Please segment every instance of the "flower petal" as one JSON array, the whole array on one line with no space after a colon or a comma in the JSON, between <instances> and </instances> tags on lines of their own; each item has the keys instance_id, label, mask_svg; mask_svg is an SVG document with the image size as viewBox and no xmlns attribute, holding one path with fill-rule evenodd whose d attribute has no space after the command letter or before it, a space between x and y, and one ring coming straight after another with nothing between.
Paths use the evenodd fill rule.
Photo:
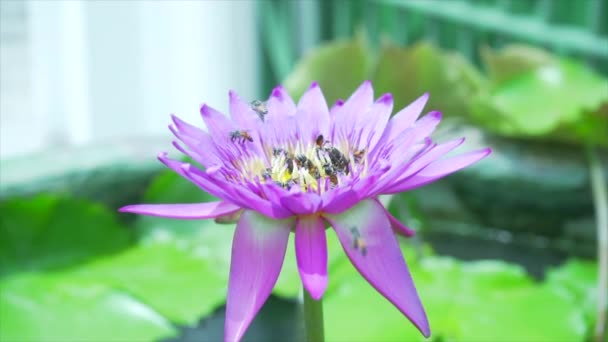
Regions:
<instances>
[{"instance_id":1,"label":"flower petal","mask_svg":"<svg viewBox=\"0 0 608 342\"><path fill-rule=\"evenodd\" d=\"M313 82L308 90L304 93L299 101L296 114L300 137L306 141L310 140L314 141L318 135L329 136L329 125L330 121L327 103L321 90L317 82Z\"/></svg>"},{"instance_id":2,"label":"flower petal","mask_svg":"<svg viewBox=\"0 0 608 342\"><path fill-rule=\"evenodd\" d=\"M386 214L391 224L391 226L395 232L403 236L407 237L411 237L415 235L416 231L408 227L403 224L397 219L387 211L386 210Z\"/></svg>"},{"instance_id":3,"label":"flower petal","mask_svg":"<svg viewBox=\"0 0 608 342\"><path fill-rule=\"evenodd\" d=\"M304 287L310 294L313 299L318 300L321 298L328 284L327 267L327 246L324 221L319 216L303 216L297 221L295 236L295 247L297 262L300 274Z\"/></svg>"},{"instance_id":4,"label":"flower petal","mask_svg":"<svg viewBox=\"0 0 608 342\"><path fill-rule=\"evenodd\" d=\"M281 197L280 200L282 206L296 215L306 215L316 213L321 205L321 197L315 193L310 193L296 192L286 196Z\"/></svg>"},{"instance_id":5,"label":"flower petal","mask_svg":"<svg viewBox=\"0 0 608 342\"><path fill-rule=\"evenodd\" d=\"M430 164L412 177L405 179L398 183L388 187L382 192L387 194L408 191L430 183L473 164L489 155L492 152L490 148L474 151L449 158L436 161Z\"/></svg>"},{"instance_id":6,"label":"flower petal","mask_svg":"<svg viewBox=\"0 0 608 342\"><path fill-rule=\"evenodd\" d=\"M430 94L425 93L413 102L393 116L393 117L389 122L386 129L386 141L392 141L393 139L412 126L421 113L428 100Z\"/></svg>"},{"instance_id":7,"label":"flower petal","mask_svg":"<svg viewBox=\"0 0 608 342\"><path fill-rule=\"evenodd\" d=\"M322 195L322 207L321 211L326 212L332 214L337 214L349 209L356 204L359 200L359 194L355 191L351 189L345 188L337 188L330 191L326 192Z\"/></svg>"},{"instance_id":8,"label":"flower petal","mask_svg":"<svg viewBox=\"0 0 608 342\"><path fill-rule=\"evenodd\" d=\"M393 108L393 98L391 94L384 94L374 103L366 114L358 119L356 130L360 131L357 147L359 149L366 148L368 152L374 149L384 132Z\"/></svg>"},{"instance_id":9,"label":"flower petal","mask_svg":"<svg viewBox=\"0 0 608 342\"><path fill-rule=\"evenodd\" d=\"M130 205L120 208L119 211L123 212L154 216L182 219L201 219L216 218L221 216L233 214L241 209L239 206L226 202L219 201L217 202L194 203L180 204L142 204Z\"/></svg>"},{"instance_id":10,"label":"flower petal","mask_svg":"<svg viewBox=\"0 0 608 342\"><path fill-rule=\"evenodd\" d=\"M216 144L223 144L230 141L230 132L236 130L235 123L231 122L229 118L220 112L209 106L205 104L203 104L200 110L201 114L209 132L214 139Z\"/></svg>"},{"instance_id":11,"label":"flower petal","mask_svg":"<svg viewBox=\"0 0 608 342\"><path fill-rule=\"evenodd\" d=\"M349 138L354 132L355 125L365 113L367 113L373 102L373 89L370 81L368 80L362 83L342 106L338 107L333 117L332 128L333 136L331 141L335 144L341 138Z\"/></svg>"},{"instance_id":12,"label":"flower petal","mask_svg":"<svg viewBox=\"0 0 608 342\"><path fill-rule=\"evenodd\" d=\"M224 337L225 341L239 341L255 316L269 296L276 282L283 263L289 235L295 220L272 220L253 211L244 211L237 225L233 241L229 282L226 307L225 333Z\"/></svg>"},{"instance_id":13,"label":"flower petal","mask_svg":"<svg viewBox=\"0 0 608 342\"><path fill-rule=\"evenodd\" d=\"M430 329L426 315L419 298L390 223L381 204L372 199L361 202L349 210L339 215L333 215L325 214L325 218L330 222L336 232L345 252L355 267L372 286L398 308L427 338L430 334Z\"/></svg>"},{"instance_id":14,"label":"flower petal","mask_svg":"<svg viewBox=\"0 0 608 342\"><path fill-rule=\"evenodd\" d=\"M231 90L229 93L229 109L232 120L237 123L243 127L255 127L256 122L260 121L260 117L252 108L250 104L242 100L236 92Z\"/></svg>"},{"instance_id":15,"label":"flower petal","mask_svg":"<svg viewBox=\"0 0 608 342\"><path fill-rule=\"evenodd\" d=\"M400 171L398 176L392 181L396 183L417 173L440 158L446 155L462 144L465 140L465 138L460 138L448 142L436 145L431 148L404 165L404 168Z\"/></svg>"},{"instance_id":16,"label":"flower petal","mask_svg":"<svg viewBox=\"0 0 608 342\"><path fill-rule=\"evenodd\" d=\"M273 90L267 102L268 113L265 118L264 135L268 137L268 142L272 145L281 145L295 138L297 127L295 113L296 115L296 107L292 99L282 86L276 86Z\"/></svg>"}]
</instances>

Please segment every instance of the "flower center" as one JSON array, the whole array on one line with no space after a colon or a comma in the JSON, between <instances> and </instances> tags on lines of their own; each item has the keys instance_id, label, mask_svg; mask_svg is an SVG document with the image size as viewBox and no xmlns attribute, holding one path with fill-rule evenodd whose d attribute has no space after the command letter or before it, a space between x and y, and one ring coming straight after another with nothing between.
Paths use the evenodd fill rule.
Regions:
<instances>
[{"instance_id":1,"label":"flower center","mask_svg":"<svg viewBox=\"0 0 608 342\"><path fill-rule=\"evenodd\" d=\"M247 174L259 178L262 183L273 182L286 189L290 189L294 186L298 186L304 191L313 191L321 193L333 188L342 184L347 177L352 177L353 174L359 174L367 168L366 150L352 150L347 144L333 145L320 134L314 142L306 143L299 142L280 146L269 146L265 148L267 163L256 158L243 165L248 170Z\"/></svg>"}]
</instances>

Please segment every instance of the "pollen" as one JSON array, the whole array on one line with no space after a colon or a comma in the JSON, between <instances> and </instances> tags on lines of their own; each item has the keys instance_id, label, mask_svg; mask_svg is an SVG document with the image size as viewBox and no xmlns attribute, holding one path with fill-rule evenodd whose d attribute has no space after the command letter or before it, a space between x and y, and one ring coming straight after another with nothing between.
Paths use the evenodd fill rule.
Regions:
<instances>
[{"instance_id":1,"label":"pollen","mask_svg":"<svg viewBox=\"0 0 608 342\"><path fill-rule=\"evenodd\" d=\"M273 181L282 187L289 189L294 186L299 186L303 191L324 192L339 185L352 173L353 169L360 169L362 165L366 165L365 154L364 150L345 151L325 140L321 134L313 142L299 142L294 145L278 146L272 146L267 149L267 158L270 162L268 167L261 172L263 181Z\"/></svg>"}]
</instances>

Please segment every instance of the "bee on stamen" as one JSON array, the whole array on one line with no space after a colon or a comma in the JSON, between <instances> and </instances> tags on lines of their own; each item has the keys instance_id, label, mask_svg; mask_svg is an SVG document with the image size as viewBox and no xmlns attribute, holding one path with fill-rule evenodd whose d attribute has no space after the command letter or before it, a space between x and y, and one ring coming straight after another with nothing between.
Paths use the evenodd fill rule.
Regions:
<instances>
[{"instance_id":1,"label":"bee on stamen","mask_svg":"<svg viewBox=\"0 0 608 342\"><path fill-rule=\"evenodd\" d=\"M251 107L257 114L260 119L260 120L264 121L265 117L268 113L268 110L266 102L258 100L255 100L251 102Z\"/></svg>"},{"instance_id":2,"label":"bee on stamen","mask_svg":"<svg viewBox=\"0 0 608 342\"><path fill-rule=\"evenodd\" d=\"M338 178L336 174L331 174L329 175L330 183L332 186L332 188L338 185Z\"/></svg>"},{"instance_id":3,"label":"bee on stamen","mask_svg":"<svg viewBox=\"0 0 608 342\"><path fill-rule=\"evenodd\" d=\"M293 173L294 159L291 157L293 156L286 156L285 165L287 169L287 171L291 174Z\"/></svg>"},{"instance_id":4,"label":"bee on stamen","mask_svg":"<svg viewBox=\"0 0 608 342\"><path fill-rule=\"evenodd\" d=\"M315 141L317 147L322 148L325 142L323 135L318 135Z\"/></svg>"},{"instance_id":5,"label":"bee on stamen","mask_svg":"<svg viewBox=\"0 0 608 342\"><path fill-rule=\"evenodd\" d=\"M359 251L363 255L361 256L366 256L367 250L367 246L359 231L356 227L351 227L351 229L350 229L353 239L353 248Z\"/></svg>"},{"instance_id":6,"label":"bee on stamen","mask_svg":"<svg viewBox=\"0 0 608 342\"><path fill-rule=\"evenodd\" d=\"M301 168L305 168L312 177L316 179L320 177L320 173L318 169L311 160L304 155L302 154L301 154L296 157L296 165Z\"/></svg>"},{"instance_id":7,"label":"bee on stamen","mask_svg":"<svg viewBox=\"0 0 608 342\"><path fill-rule=\"evenodd\" d=\"M290 190L292 184L294 184L294 182L292 181L281 182L279 181L275 181L275 183L285 189Z\"/></svg>"},{"instance_id":8,"label":"bee on stamen","mask_svg":"<svg viewBox=\"0 0 608 342\"><path fill-rule=\"evenodd\" d=\"M357 150L353 152L353 155L355 163L360 163L364 156L366 151L366 149L361 149L363 150Z\"/></svg>"},{"instance_id":9,"label":"bee on stamen","mask_svg":"<svg viewBox=\"0 0 608 342\"><path fill-rule=\"evenodd\" d=\"M287 152L282 148L273 147L273 156L277 157L281 155L287 156Z\"/></svg>"},{"instance_id":10,"label":"bee on stamen","mask_svg":"<svg viewBox=\"0 0 608 342\"><path fill-rule=\"evenodd\" d=\"M229 137L230 135L230 140L233 142L237 141L241 143L243 143L246 141L253 142L253 138L249 135L248 131L244 130L236 130L231 132L230 131Z\"/></svg>"},{"instance_id":11,"label":"bee on stamen","mask_svg":"<svg viewBox=\"0 0 608 342\"><path fill-rule=\"evenodd\" d=\"M348 167L349 161L337 148L333 147L326 147L325 150L329 155L330 160L333 165L338 172L342 172L346 174L350 173L349 172L349 168Z\"/></svg>"},{"instance_id":12,"label":"bee on stamen","mask_svg":"<svg viewBox=\"0 0 608 342\"><path fill-rule=\"evenodd\" d=\"M272 169L270 168L266 168L262 173L262 178L266 180L270 180L272 177Z\"/></svg>"}]
</instances>

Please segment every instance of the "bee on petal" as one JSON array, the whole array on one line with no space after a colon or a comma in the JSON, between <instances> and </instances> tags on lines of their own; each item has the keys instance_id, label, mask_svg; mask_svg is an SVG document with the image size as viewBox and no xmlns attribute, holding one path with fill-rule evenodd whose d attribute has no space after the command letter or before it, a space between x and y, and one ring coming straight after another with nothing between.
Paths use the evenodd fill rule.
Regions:
<instances>
[{"instance_id":1,"label":"bee on petal","mask_svg":"<svg viewBox=\"0 0 608 342\"><path fill-rule=\"evenodd\" d=\"M249 133L245 130L236 130L229 133L230 140L233 142L238 141L238 142L243 143L246 141L253 142L253 139Z\"/></svg>"},{"instance_id":2,"label":"bee on petal","mask_svg":"<svg viewBox=\"0 0 608 342\"><path fill-rule=\"evenodd\" d=\"M255 100L251 102L251 107L257 114L260 119L260 120L264 121L265 117L268 113L267 105L265 101Z\"/></svg>"},{"instance_id":3,"label":"bee on petal","mask_svg":"<svg viewBox=\"0 0 608 342\"><path fill-rule=\"evenodd\" d=\"M359 251L363 255L361 256L366 256L367 250L367 246L364 239L361 236L359 230L355 227L351 227L351 229L350 229L353 239L353 248Z\"/></svg>"}]
</instances>

